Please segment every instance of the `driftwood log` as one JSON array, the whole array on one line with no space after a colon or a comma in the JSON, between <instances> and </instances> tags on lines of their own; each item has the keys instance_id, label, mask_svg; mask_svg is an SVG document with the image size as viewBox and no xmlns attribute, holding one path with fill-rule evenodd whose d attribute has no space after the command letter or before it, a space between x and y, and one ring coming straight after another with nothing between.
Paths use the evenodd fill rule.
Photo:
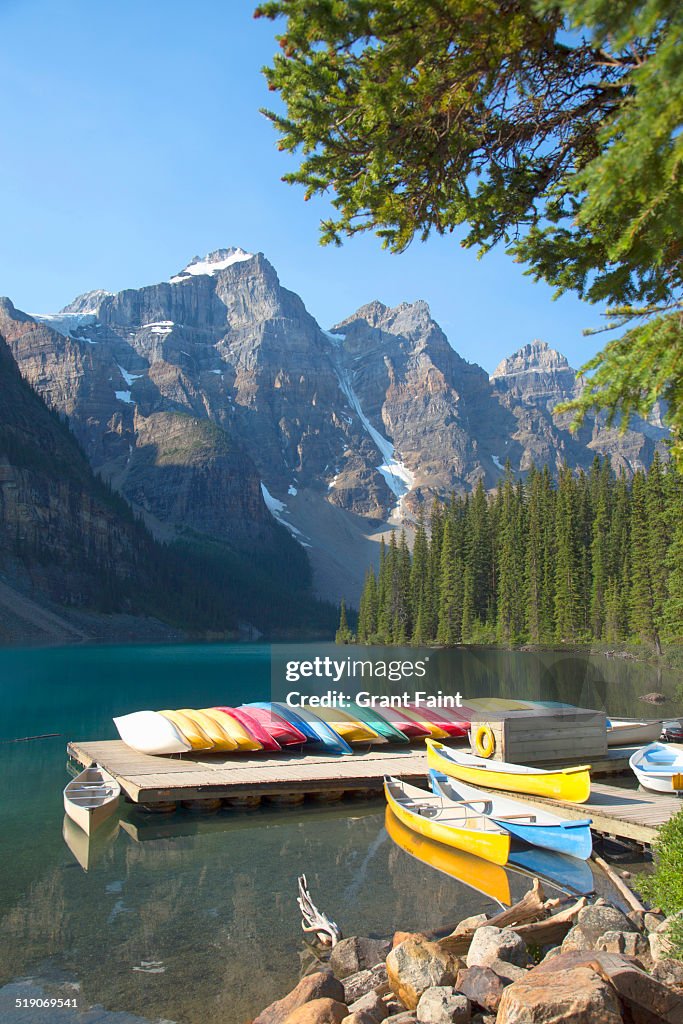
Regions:
<instances>
[{"instance_id":1,"label":"driftwood log","mask_svg":"<svg viewBox=\"0 0 683 1024\"><path fill-rule=\"evenodd\" d=\"M612 884L620 893L631 909L639 913L645 912L645 907L635 895L603 858L595 854L592 854L592 859L601 869L608 878Z\"/></svg>"},{"instance_id":2,"label":"driftwood log","mask_svg":"<svg viewBox=\"0 0 683 1024\"><path fill-rule=\"evenodd\" d=\"M312 933L316 935L319 941L325 945L333 947L342 939L342 931L335 922L317 908L312 899L309 892L305 875L300 875L298 879L298 886L299 894L297 901L302 917L302 928L305 933Z\"/></svg>"},{"instance_id":3,"label":"driftwood log","mask_svg":"<svg viewBox=\"0 0 683 1024\"><path fill-rule=\"evenodd\" d=\"M561 942L572 926L574 918L587 904L587 899L583 897L568 907L549 916L549 912L556 909L560 903L557 899L546 900L541 884L536 878L533 886L520 901L488 920L487 925L500 928L512 927L527 944L543 945ZM467 953L476 929L456 935L452 934L436 941L443 950L456 956L461 956Z\"/></svg>"}]
</instances>

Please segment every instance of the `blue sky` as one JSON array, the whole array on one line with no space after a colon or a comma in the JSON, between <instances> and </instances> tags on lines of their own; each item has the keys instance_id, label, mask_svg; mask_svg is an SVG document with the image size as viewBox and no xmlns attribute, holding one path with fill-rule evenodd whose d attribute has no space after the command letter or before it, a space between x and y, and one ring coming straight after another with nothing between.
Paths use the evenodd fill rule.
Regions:
<instances>
[{"instance_id":1,"label":"blue sky","mask_svg":"<svg viewBox=\"0 0 683 1024\"><path fill-rule=\"evenodd\" d=\"M500 359L537 336L551 343L578 366L596 350L596 339L582 337L582 328L599 324L599 311L567 296L553 303L550 288L533 283L501 250L480 261L451 237L414 243L404 255L387 254L373 234L350 240L340 249L318 246L318 222L325 209L323 202L304 203L302 191L280 182L290 160L276 150L276 133L258 108L274 104L259 70L276 49L273 24L252 18L253 0L146 0L122 0L109 4L69 0L0 0L0 28L4 41L0 78L0 117L4 141L0 170L0 291L29 312L54 312L80 292L100 287L114 291L167 279L194 255L231 244L266 253L284 285L299 293L324 328L376 297L389 305L424 298L458 352L491 371Z\"/></svg>"}]
</instances>

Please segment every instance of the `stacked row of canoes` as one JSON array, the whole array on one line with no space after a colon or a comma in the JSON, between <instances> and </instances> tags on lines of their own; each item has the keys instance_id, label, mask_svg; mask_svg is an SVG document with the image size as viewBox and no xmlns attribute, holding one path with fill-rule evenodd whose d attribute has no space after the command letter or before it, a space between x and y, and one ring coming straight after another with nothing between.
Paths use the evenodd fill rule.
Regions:
<instances>
[{"instance_id":1,"label":"stacked row of canoes","mask_svg":"<svg viewBox=\"0 0 683 1024\"><path fill-rule=\"evenodd\" d=\"M565 819L553 813L500 794L497 790L544 795L557 795L574 802L584 802L590 794L590 766L550 771L490 761L445 746L432 740L427 740L430 792L392 777L385 778L385 794L389 808L400 822L418 835L501 866L507 864L516 842L584 860L591 856L592 846L590 819ZM475 781L497 791L493 792L479 788Z\"/></svg>"},{"instance_id":2,"label":"stacked row of canoes","mask_svg":"<svg viewBox=\"0 0 683 1024\"><path fill-rule=\"evenodd\" d=\"M352 753L354 745L385 744L405 744L426 739L466 739L474 713L472 709L429 709L412 705L377 709L356 704L344 709L319 707L314 712L306 707L293 708L281 702L257 702L236 707L220 706L209 708L136 712L113 719L123 741L142 753L161 755L192 751L225 753L272 752L294 748L322 749L333 754Z\"/></svg>"}]
</instances>

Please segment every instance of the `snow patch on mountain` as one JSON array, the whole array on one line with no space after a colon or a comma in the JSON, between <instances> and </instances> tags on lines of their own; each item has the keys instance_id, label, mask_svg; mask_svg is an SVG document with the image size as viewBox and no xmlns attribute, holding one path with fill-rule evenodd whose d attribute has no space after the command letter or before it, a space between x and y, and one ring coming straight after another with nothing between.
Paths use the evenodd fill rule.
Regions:
<instances>
[{"instance_id":1,"label":"snow patch on mountain","mask_svg":"<svg viewBox=\"0 0 683 1024\"><path fill-rule=\"evenodd\" d=\"M415 482L414 473L399 459L395 459L395 452L393 444L376 430L363 411L360 401L352 385L350 374L344 367L337 365L336 370L341 389L383 458L383 463L376 467L384 478L389 488L398 500L399 506L402 498L413 488Z\"/></svg>"},{"instance_id":2,"label":"snow patch on mountain","mask_svg":"<svg viewBox=\"0 0 683 1024\"><path fill-rule=\"evenodd\" d=\"M301 546L308 548L313 546L307 542L305 535L296 527L283 516L290 513L286 504L271 494L268 490L265 484L261 481L260 486L263 498L267 508L278 523L285 527Z\"/></svg>"},{"instance_id":3,"label":"snow patch on mountain","mask_svg":"<svg viewBox=\"0 0 683 1024\"><path fill-rule=\"evenodd\" d=\"M53 329L64 336L70 338L74 336L79 327L92 324L96 321L96 316L92 313L68 313L46 314L32 314L28 314L37 322Z\"/></svg>"},{"instance_id":4,"label":"snow patch on mountain","mask_svg":"<svg viewBox=\"0 0 683 1024\"><path fill-rule=\"evenodd\" d=\"M127 385L131 386L134 382L136 380L143 376L143 374L132 374L125 370L121 365L117 363L118 368Z\"/></svg>"},{"instance_id":5,"label":"snow patch on mountain","mask_svg":"<svg viewBox=\"0 0 683 1024\"><path fill-rule=\"evenodd\" d=\"M223 249L207 254L204 258L197 256L178 274L170 278L170 283L175 284L189 280L192 276L207 275L214 275L236 263L245 261L253 258L254 254L247 252L239 247Z\"/></svg>"}]
</instances>

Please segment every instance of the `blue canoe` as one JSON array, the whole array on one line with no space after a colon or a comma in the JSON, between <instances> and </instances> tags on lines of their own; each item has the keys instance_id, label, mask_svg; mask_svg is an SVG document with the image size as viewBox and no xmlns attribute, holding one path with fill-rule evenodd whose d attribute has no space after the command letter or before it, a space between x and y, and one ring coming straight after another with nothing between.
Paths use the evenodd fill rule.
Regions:
<instances>
[{"instance_id":1,"label":"blue canoe","mask_svg":"<svg viewBox=\"0 0 683 1024\"><path fill-rule=\"evenodd\" d=\"M447 800L471 804L474 811L482 814L509 831L511 835L533 846L587 860L592 853L591 819L574 820L561 818L550 812L498 793L491 793L452 779L430 768L430 781L433 792Z\"/></svg>"},{"instance_id":2,"label":"blue canoe","mask_svg":"<svg viewBox=\"0 0 683 1024\"><path fill-rule=\"evenodd\" d=\"M346 753L353 754L352 748L334 729L316 715L304 708L299 708L295 711L284 702L253 702L251 706L262 708L269 710L272 708L278 714L301 731L312 745L321 746L328 752L338 754Z\"/></svg>"},{"instance_id":3,"label":"blue canoe","mask_svg":"<svg viewBox=\"0 0 683 1024\"><path fill-rule=\"evenodd\" d=\"M524 849L512 850L509 856L508 867L519 870L533 877L539 877L563 890L579 895L588 895L595 891L595 881L590 866L587 861L536 847L525 847Z\"/></svg>"}]
</instances>

